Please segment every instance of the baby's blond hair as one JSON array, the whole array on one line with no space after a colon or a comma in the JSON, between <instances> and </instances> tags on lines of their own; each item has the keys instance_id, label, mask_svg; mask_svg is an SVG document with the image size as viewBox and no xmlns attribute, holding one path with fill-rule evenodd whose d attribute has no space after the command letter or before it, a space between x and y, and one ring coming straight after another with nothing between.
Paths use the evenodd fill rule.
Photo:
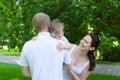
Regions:
<instances>
[{"instance_id":1,"label":"baby's blond hair","mask_svg":"<svg viewBox=\"0 0 120 80\"><path fill-rule=\"evenodd\" d=\"M52 27L51 25L51 32L57 34L59 34L61 29L64 31L64 26L62 22L58 19L54 19L51 23Z\"/></svg>"}]
</instances>

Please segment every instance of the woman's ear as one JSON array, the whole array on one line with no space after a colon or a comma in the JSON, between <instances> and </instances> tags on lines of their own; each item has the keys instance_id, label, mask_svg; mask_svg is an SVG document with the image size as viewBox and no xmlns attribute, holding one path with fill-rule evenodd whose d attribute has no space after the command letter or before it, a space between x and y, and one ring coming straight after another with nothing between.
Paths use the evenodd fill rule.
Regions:
<instances>
[{"instance_id":1,"label":"woman's ear","mask_svg":"<svg viewBox=\"0 0 120 80\"><path fill-rule=\"evenodd\" d=\"M91 51L95 50L95 47L91 47L90 50Z\"/></svg>"}]
</instances>

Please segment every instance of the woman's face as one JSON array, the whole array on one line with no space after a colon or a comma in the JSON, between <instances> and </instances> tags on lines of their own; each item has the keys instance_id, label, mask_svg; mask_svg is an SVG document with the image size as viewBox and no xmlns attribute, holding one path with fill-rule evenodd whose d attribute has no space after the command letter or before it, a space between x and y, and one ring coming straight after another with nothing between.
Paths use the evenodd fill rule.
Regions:
<instances>
[{"instance_id":1,"label":"woman's face","mask_svg":"<svg viewBox=\"0 0 120 80\"><path fill-rule=\"evenodd\" d=\"M82 37L84 38L80 40L80 44L79 45L80 49L85 50L86 51L91 50L92 47L91 46L92 38L88 35L84 36L86 37Z\"/></svg>"}]
</instances>

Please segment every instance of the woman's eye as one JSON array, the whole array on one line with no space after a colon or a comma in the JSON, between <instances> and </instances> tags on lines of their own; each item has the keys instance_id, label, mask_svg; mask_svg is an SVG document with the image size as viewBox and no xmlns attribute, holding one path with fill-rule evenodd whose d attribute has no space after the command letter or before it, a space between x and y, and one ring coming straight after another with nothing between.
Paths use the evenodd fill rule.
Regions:
<instances>
[{"instance_id":1,"label":"woman's eye","mask_svg":"<svg viewBox=\"0 0 120 80\"><path fill-rule=\"evenodd\" d=\"M88 43L87 40L83 39L85 43Z\"/></svg>"}]
</instances>

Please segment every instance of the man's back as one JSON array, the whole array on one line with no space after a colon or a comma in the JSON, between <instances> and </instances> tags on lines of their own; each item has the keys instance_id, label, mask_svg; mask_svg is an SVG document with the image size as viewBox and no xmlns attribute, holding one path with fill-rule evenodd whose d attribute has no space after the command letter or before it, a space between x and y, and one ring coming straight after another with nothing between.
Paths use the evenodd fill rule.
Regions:
<instances>
[{"instance_id":1,"label":"man's back","mask_svg":"<svg viewBox=\"0 0 120 80\"><path fill-rule=\"evenodd\" d=\"M30 68L31 73L32 77L32 80L62 80L62 65L64 57L64 53L59 53L56 48L56 46L60 41L61 43L61 41L54 39L52 37L51 38L49 33L42 32L44 33L40 33L38 36L38 39L35 41L29 41L24 45L21 58L20 59L20 64L23 66L29 66Z\"/></svg>"}]
</instances>

